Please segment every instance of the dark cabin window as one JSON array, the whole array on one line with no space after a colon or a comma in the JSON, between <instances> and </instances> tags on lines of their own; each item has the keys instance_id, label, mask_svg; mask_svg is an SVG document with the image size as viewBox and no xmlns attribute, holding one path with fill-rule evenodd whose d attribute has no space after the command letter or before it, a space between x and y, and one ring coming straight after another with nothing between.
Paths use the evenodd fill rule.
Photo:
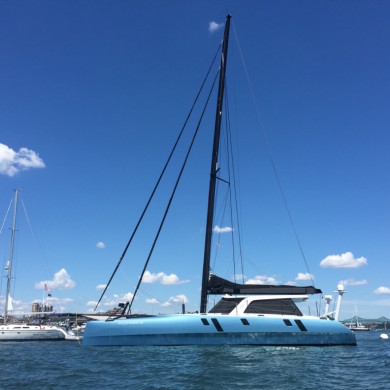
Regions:
<instances>
[{"instance_id":1,"label":"dark cabin window","mask_svg":"<svg viewBox=\"0 0 390 390\"><path fill-rule=\"evenodd\" d=\"M268 300L258 300L251 302L247 308L246 307L245 313L252 314L276 314L293 315L302 316L302 314L298 308L292 300L293 299L272 299Z\"/></svg>"},{"instance_id":2,"label":"dark cabin window","mask_svg":"<svg viewBox=\"0 0 390 390\"><path fill-rule=\"evenodd\" d=\"M241 302L243 298L233 298L229 299L223 298L208 312L211 313L215 313L228 314L234 310L237 305Z\"/></svg>"}]
</instances>

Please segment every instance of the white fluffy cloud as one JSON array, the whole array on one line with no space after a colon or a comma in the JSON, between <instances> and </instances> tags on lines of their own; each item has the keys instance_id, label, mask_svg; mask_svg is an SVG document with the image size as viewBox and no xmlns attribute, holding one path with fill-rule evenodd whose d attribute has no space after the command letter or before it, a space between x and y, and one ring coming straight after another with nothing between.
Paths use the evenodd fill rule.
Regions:
<instances>
[{"instance_id":1,"label":"white fluffy cloud","mask_svg":"<svg viewBox=\"0 0 390 390\"><path fill-rule=\"evenodd\" d=\"M184 295L176 295L178 296L170 297L169 300L162 304L161 305L161 306L166 307L174 305L183 304L183 303L186 304L188 303L188 300L186 296Z\"/></svg>"},{"instance_id":2,"label":"white fluffy cloud","mask_svg":"<svg viewBox=\"0 0 390 390\"><path fill-rule=\"evenodd\" d=\"M320 266L324 268L358 268L367 265L367 259L364 257L354 258L354 255L350 252L346 252L340 255L330 255L325 258L320 262Z\"/></svg>"},{"instance_id":3,"label":"white fluffy cloud","mask_svg":"<svg viewBox=\"0 0 390 390\"><path fill-rule=\"evenodd\" d=\"M303 281L314 280L314 276L312 274L308 273L298 273L297 277L294 279L297 281Z\"/></svg>"},{"instance_id":4,"label":"white fluffy cloud","mask_svg":"<svg viewBox=\"0 0 390 390\"><path fill-rule=\"evenodd\" d=\"M228 233L233 231L233 228L231 227L220 227L217 225L216 225L213 230L216 233Z\"/></svg>"},{"instance_id":5,"label":"white fluffy cloud","mask_svg":"<svg viewBox=\"0 0 390 390\"><path fill-rule=\"evenodd\" d=\"M71 277L63 267L61 270L54 274L54 276L52 280L48 280L39 282L35 284L35 288L38 289L45 289L45 285L52 290L69 290L73 289L76 285L76 284L71 278Z\"/></svg>"},{"instance_id":6,"label":"white fluffy cloud","mask_svg":"<svg viewBox=\"0 0 390 390\"><path fill-rule=\"evenodd\" d=\"M160 303L156 298L152 298L150 299L146 299L146 303L148 304L155 305Z\"/></svg>"},{"instance_id":7,"label":"white fluffy cloud","mask_svg":"<svg viewBox=\"0 0 390 390\"><path fill-rule=\"evenodd\" d=\"M11 177L18 173L19 171L34 168L44 168L45 166L43 161L36 152L25 147L20 148L19 151L16 152L11 148L4 144L0 143L0 174L7 175Z\"/></svg>"},{"instance_id":8,"label":"white fluffy cloud","mask_svg":"<svg viewBox=\"0 0 390 390\"><path fill-rule=\"evenodd\" d=\"M117 308L119 303L123 303L126 302L131 301L133 297L133 293L129 292L128 293L120 294L114 294L110 297L103 297L103 298L99 305L98 310L107 310L105 309L100 309L103 307L110 309L115 308ZM86 306L92 308L87 311L90 313L94 313L94 309L96 306L98 302L93 300L87 302ZM104 285L97 285L100 286L106 286ZM137 298L134 299L137 300Z\"/></svg>"},{"instance_id":9,"label":"white fluffy cloud","mask_svg":"<svg viewBox=\"0 0 390 390\"><path fill-rule=\"evenodd\" d=\"M120 295L118 294L114 294L112 298L106 298L101 301L102 305L108 307L117 307L119 303L121 303L129 301L133 298L133 294L130 292Z\"/></svg>"},{"instance_id":10,"label":"white fluffy cloud","mask_svg":"<svg viewBox=\"0 0 390 390\"><path fill-rule=\"evenodd\" d=\"M253 284L266 285L279 284L279 282L273 277L271 277L263 275L258 275L253 278L248 280L246 283L247 284Z\"/></svg>"},{"instance_id":11,"label":"white fluffy cloud","mask_svg":"<svg viewBox=\"0 0 390 390\"><path fill-rule=\"evenodd\" d=\"M129 292L127 293L122 295L121 299L127 301L133 300L132 299L134 295L133 293Z\"/></svg>"},{"instance_id":12,"label":"white fluffy cloud","mask_svg":"<svg viewBox=\"0 0 390 390\"><path fill-rule=\"evenodd\" d=\"M176 275L172 273L168 275L163 272L156 273L152 273L148 271L145 271L142 281L145 283L154 283L158 282L164 285L172 285L186 283L190 281L180 281L177 275Z\"/></svg>"},{"instance_id":13,"label":"white fluffy cloud","mask_svg":"<svg viewBox=\"0 0 390 390\"><path fill-rule=\"evenodd\" d=\"M381 295L385 295L390 294L390 288L388 287L384 287L382 286L380 287L375 290L374 291L375 294Z\"/></svg>"},{"instance_id":14,"label":"white fluffy cloud","mask_svg":"<svg viewBox=\"0 0 390 390\"><path fill-rule=\"evenodd\" d=\"M217 31L223 27L225 25L221 24L216 23L218 22L212 21L210 22L209 23L209 32L213 33Z\"/></svg>"},{"instance_id":15,"label":"white fluffy cloud","mask_svg":"<svg viewBox=\"0 0 390 390\"><path fill-rule=\"evenodd\" d=\"M297 282L295 281L288 281L282 284L285 284L283 285L293 286L297 286Z\"/></svg>"},{"instance_id":16,"label":"white fluffy cloud","mask_svg":"<svg viewBox=\"0 0 390 390\"><path fill-rule=\"evenodd\" d=\"M345 286L355 286L368 284L367 280L363 279L364 280L360 280L348 279L349 280L344 280L339 282L339 284L343 284Z\"/></svg>"},{"instance_id":17,"label":"white fluffy cloud","mask_svg":"<svg viewBox=\"0 0 390 390\"><path fill-rule=\"evenodd\" d=\"M105 247L105 246L104 242L101 241L97 243L96 246L96 247L100 249L104 249Z\"/></svg>"},{"instance_id":18,"label":"white fluffy cloud","mask_svg":"<svg viewBox=\"0 0 390 390\"><path fill-rule=\"evenodd\" d=\"M96 290L104 290L106 288L106 284L99 284L96 286Z\"/></svg>"}]
</instances>

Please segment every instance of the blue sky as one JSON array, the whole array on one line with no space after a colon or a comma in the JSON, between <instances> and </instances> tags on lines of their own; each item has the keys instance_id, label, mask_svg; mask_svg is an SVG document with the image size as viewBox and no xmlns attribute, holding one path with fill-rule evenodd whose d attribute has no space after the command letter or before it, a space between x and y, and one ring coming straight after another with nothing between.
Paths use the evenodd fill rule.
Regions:
<instances>
[{"instance_id":1,"label":"blue sky","mask_svg":"<svg viewBox=\"0 0 390 390\"><path fill-rule=\"evenodd\" d=\"M90 312L117 262L154 185L222 37L222 29L210 30L210 23L221 26L228 11L234 16L227 72L241 72L241 76L228 76L229 99L238 133L243 134L240 185L251 183L249 192L243 192L241 200L246 281L306 284L306 269L272 169L240 63L239 47L243 54L269 146L309 268L316 286L331 294L341 280L348 281L340 318L350 317L357 306L359 315L367 317L390 316L390 274L388 265L390 249L390 177L389 142L390 104L389 3L385 1L233 1L82 1L42 1L0 1L0 206L2 222L15 187L20 189L32 233L20 207L15 255L15 306L21 310L29 310L33 301L42 300L44 282L53 290L50 300L57 311ZM133 306L134 311L153 313L179 311L183 299L189 311L199 308L211 135L204 129L187 169L160 240L148 268L147 278ZM99 308L103 311L131 296L159 222L158 207L152 211ZM8 220L0 237L2 266L6 264L10 236ZM218 259L215 272L232 280L234 271ZM212 132L214 109L206 115ZM0 295L4 298L5 278Z\"/></svg>"}]
</instances>

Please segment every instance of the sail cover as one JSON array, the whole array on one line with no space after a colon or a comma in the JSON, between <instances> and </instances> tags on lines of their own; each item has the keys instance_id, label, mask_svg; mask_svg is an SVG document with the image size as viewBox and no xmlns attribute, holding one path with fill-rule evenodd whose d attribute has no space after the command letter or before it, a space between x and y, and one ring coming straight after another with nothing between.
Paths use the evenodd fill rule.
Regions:
<instances>
[{"instance_id":1,"label":"sail cover","mask_svg":"<svg viewBox=\"0 0 390 390\"><path fill-rule=\"evenodd\" d=\"M212 274L211 274L209 279L207 288L208 294L214 295L231 294L256 295L282 295L280 294L288 295L317 294L322 293L322 291L312 286L300 286L278 285L268 285L246 284L238 284L227 280Z\"/></svg>"}]
</instances>

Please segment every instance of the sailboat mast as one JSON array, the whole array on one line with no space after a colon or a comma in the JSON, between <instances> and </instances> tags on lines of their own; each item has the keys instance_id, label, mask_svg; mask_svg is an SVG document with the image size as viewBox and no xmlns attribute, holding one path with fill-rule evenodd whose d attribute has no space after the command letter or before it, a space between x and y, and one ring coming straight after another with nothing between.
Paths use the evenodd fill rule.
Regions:
<instances>
[{"instance_id":1,"label":"sailboat mast","mask_svg":"<svg viewBox=\"0 0 390 390\"><path fill-rule=\"evenodd\" d=\"M209 189L208 206L206 228L205 241L204 258L202 278L202 285L201 296L200 313L206 313L207 309L207 287L210 274L210 267L211 245L214 209L216 181L217 179L219 145L222 116L223 99L225 83L225 78L227 58L229 33L231 15L227 15L226 19L223 42L221 59L218 94L215 123L213 147L211 166Z\"/></svg>"},{"instance_id":2,"label":"sailboat mast","mask_svg":"<svg viewBox=\"0 0 390 390\"><path fill-rule=\"evenodd\" d=\"M18 201L18 196L19 190L15 189L14 202L14 209L13 222L11 240L10 256L7 265L7 270L8 272L7 277L7 281L6 296L4 314L4 325L7 325L8 308L10 296L9 297L10 291L12 272L12 266L13 254L16 226L17 205Z\"/></svg>"}]
</instances>

